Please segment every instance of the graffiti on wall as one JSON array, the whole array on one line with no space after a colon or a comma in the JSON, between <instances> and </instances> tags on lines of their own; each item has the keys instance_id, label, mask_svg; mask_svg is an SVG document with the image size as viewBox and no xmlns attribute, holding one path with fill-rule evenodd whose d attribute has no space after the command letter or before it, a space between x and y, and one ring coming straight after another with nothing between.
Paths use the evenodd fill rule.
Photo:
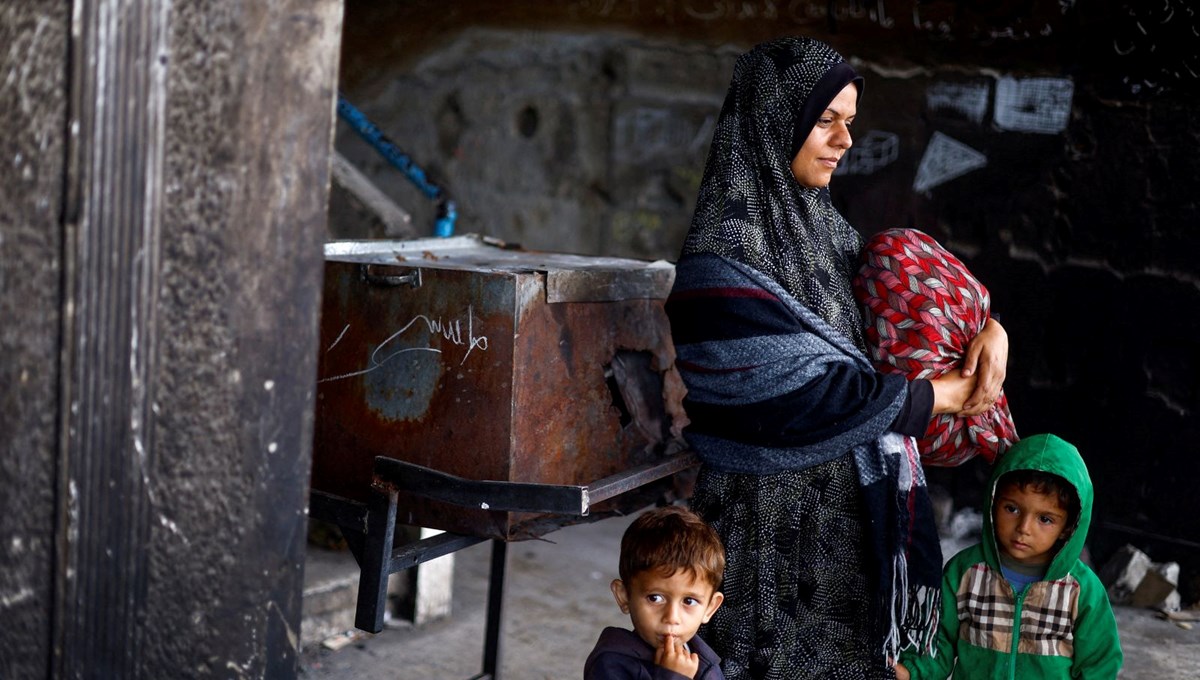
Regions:
<instances>
[{"instance_id":1,"label":"graffiti on wall","mask_svg":"<svg viewBox=\"0 0 1200 680\"><path fill-rule=\"evenodd\" d=\"M971 122L978 124L982 123L988 111L989 99L989 87L987 82L957 83L943 83L939 82L931 85L926 92L926 104L929 110L935 112L950 111L961 115Z\"/></svg>"},{"instance_id":2,"label":"graffiti on wall","mask_svg":"<svg viewBox=\"0 0 1200 680\"><path fill-rule=\"evenodd\" d=\"M931 34L942 39L962 39L1021 40L1044 38L1054 34L1057 26L1074 3L1060 0L1060 6L1031 5L1027 11L1013 14L1010 7L992 8L985 3L947 2L930 3L920 0L576 0L570 5L569 14L612 20L649 20L673 25L694 23L721 24L758 22L788 25L794 28L818 27L836 31L851 25L872 25L883 29L909 31Z\"/></svg>"},{"instance_id":3,"label":"graffiti on wall","mask_svg":"<svg viewBox=\"0 0 1200 680\"><path fill-rule=\"evenodd\" d=\"M988 160L984 154L936 130L932 136L919 164L912 188L918 192L925 192L976 169L986 166Z\"/></svg>"},{"instance_id":4,"label":"graffiti on wall","mask_svg":"<svg viewBox=\"0 0 1200 680\"><path fill-rule=\"evenodd\" d=\"M1135 95L1154 95L1175 87L1186 89L1196 87L1200 79L1200 24L1192 0L1157 0L1156 2L1124 3L1114 29L1111 48L1116 60L1116 69L1126 92Z\"/></svg>"},{"instance_id":5,"label":"graffiti on wall","mask_svg":"<svg viewBox=\"0 0 1200 680\"><path fill-rule=\"evenodd\" d=\"M1056 134L1066 129L1070 116L1074 86L1072 80L1057 78L1030 78L1018 79L1003 76L997 80L994 110L994 122L1000 129L1005 130L1049 134Z\"/></svg>"},{"instance_id":6,"label":"graffiti on wall","mask_svg":"<svg viewBox=\"0 0 1200 680\"><path fill-rule=\"evenodd\" d=\"M617 155L633 165L658 157L670 157L676 155L682 150L694 154L705 148L712 136L716 122L716 115L709 115L696 125L688 117L673 109L641 105L626 113L618 113L615 117L615 129L614 146Z\"/></svg>"},{"instance_id":7,"label":"graffiti on wall","mask_svg":"<svg viewBox=\"0 0 1200 680\"><path fill-rule=\"evenodd\" d=\"M1073 80L1061 78L1018 78L1003 76L995 80L995 100L992 109L992 120L1000 130L1048 134L1056 134L1065 130L1070 119L1074 90ZM926 106L932 112L949 112L977 124L983 123L989 110L989 86L986 82L968 83L934 83L926 90Z\"/></svg>"},{"instance_id":8,"label":"graffiti on wall","mask_svg":"<svg viewBox=\"0 0 1200 680\"><path fill-rule=\"evenodd\" d=\"M662 0L647 2L643 0L582 0L576 4L577 11L605 18L635 18L642 16L663 18L670 22L685 20L708 22L782 20L797 24L826 23L831 19L835 21L865 20L889 28L895 25L895 20L883 0L866 1L832 2L821 0Z\"/></svg>"},{"instance_id":9,"label":"graffiti on wall","mask_svg":"<svg viewBox=\"0 0 1200 680\"><path fill-rule=\"evenodd\" d=\"M860 138L855 138L853 146L848 150L835 171L834 175L871 175L896 160L899 154L899 138L896 134L884 131L872 130Z\"/></svg>"},{"instance_id":10,"label":"graffiti on wall","mask_svg":"<svg viewBox=\"0 0 1200 680\"><path fill-rule=\"evenodd\" d=\"M992 121L998 130L1043 134L1057 134L1065 130L1070 120L1074 90L1073 80L1060 78L1017 78L1004 76L996 79L994 101L992 105ZM932 136L919 164L913 185L915 191L924 192L987 164L987 158L983 153L937 130ZM932 111L949 111L977 124L984 122L988 111L989 89L986 83L934 83L926 91L926 105Z\"/></svg>"}]
</instances>

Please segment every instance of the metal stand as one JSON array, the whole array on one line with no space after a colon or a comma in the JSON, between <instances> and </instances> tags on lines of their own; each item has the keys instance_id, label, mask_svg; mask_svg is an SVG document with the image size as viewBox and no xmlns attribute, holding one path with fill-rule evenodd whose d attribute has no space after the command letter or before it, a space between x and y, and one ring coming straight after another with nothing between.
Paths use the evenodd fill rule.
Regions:
<instances>
[{"instance_id":1,"label":"metal stand","mask_svg":"<svg viewBox=\"0 0 1200 680\"><path fill-rule=\"evenodd\" d=\"M363 503L315 490L310 491L310 517L335 524L340 528L361 569L355 626L375 634L383 630L389 575L488 540L481 537L446 533L394 547L398 491L457 505L501 511L586 516L592 505L697 465L699 461L689 450L646 465L638 466L587 485L569 485L469 480L392 458L377 456L370 502ZM500 680L501 634L504 580L507 561L507 541L492 539L487 615L482 672L468 680Z\"/></svg>"}]
</instances>

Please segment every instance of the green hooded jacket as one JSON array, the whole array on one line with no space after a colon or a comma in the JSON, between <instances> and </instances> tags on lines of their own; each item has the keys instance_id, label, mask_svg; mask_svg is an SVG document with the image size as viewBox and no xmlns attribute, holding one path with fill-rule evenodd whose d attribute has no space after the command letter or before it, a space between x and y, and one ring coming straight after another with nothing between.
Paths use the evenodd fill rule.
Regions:
<instances>
[{"instance_id":1,"label":"green hooded jacket","mask_svg":"<svg viewBox=\"0 0 1200 680\"><path fill-rule=\"evenodd\" d=\"M982 533L985 540L956 554L945 566L942 587L942 610L935 655L902 654L901 661L914 680L945 679L953 673L954 680L1029 680L1077 678L1110 680L1116 677L1123 660L1116 624L1105 589L1093 571L1079 559L1091 521L1094 493L1085 463L1075 447L1057 436L1042 434L1020 440L996 462L986 489ZM1076 526L1048 566L1046 576L1017 595L1002 574L991 511L998 479L1005 473L1020 469L1040 470L1060 476L1073 485L1080 499L1080 511ZM1014 620L1019 620L1019 639L1013 639Z\"/></svg>"}]
</instances>

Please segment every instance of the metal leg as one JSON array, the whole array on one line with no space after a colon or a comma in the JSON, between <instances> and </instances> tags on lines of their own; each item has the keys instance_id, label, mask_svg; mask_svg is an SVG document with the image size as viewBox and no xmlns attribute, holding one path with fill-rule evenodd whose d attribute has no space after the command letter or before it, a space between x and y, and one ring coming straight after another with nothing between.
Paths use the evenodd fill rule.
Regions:
<instances>
[{"instance_id":1,"label":"metal leg","mask_svg":"<svg viewBox=\"0 0 1200 680\"><path fill-rule=\"evenodd\" d=\"M388 579L392 572L391 565L397 507L397 494L394 490L382 491L377 488L372 491L367 517L367 530L360 563L361 568L355 627L373 633L378 633L383 630L386 605Z\"/></svg>"},{"instance_id":2,"label":"metal leg","mask_svg":"<svg viewBox=\"0 0 1200 680\"><path fill-rule=\"evenodd\" d=\"M504 584L506 567L507 541L493 538L492 545L487 618L483 664L484 677L493 680L500 680L502 611Z\"/></svg>"}]
</instances>

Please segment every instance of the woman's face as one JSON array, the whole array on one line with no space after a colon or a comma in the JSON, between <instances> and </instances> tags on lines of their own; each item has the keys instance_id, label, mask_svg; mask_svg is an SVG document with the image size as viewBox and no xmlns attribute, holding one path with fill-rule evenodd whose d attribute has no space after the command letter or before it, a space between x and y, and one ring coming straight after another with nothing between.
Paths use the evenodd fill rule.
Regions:
<instances>
[{"instance_id":1,"label":"woman's face","mask_svg":"<svg viewBox=\"0 0 1200 680\"><path fill-rule=\"evenodd\" d=\"M827 186L839 161L852 144L850 127L856 115L857 87L853 84L848 84L834 98L820 117L791 164L793 176L802 186L810 188Z\"/></svg>"}]
</instances>

